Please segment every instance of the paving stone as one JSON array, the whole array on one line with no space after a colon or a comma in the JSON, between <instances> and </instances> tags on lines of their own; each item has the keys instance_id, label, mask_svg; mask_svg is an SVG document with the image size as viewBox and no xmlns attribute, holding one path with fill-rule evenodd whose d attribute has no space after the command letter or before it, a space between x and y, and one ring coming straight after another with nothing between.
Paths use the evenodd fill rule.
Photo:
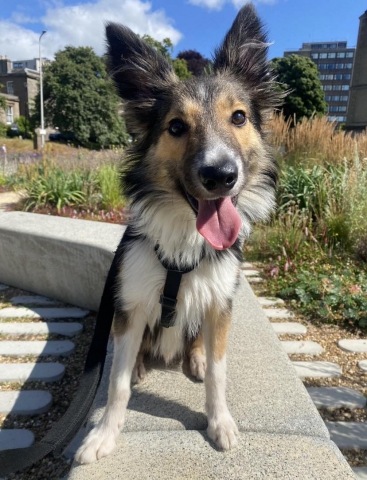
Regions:
<instances>
[{"instance_id":1,"label":"paving stone","mask_svg":"<svg viewBox=\"0 0 367 480\"><path fill-rule=\"evenodd\" d=\"M52 403L52 396L48 391L38 390L30 391L10 391L0 392L0 414L27 415L31 415L43 413L49 410Z\"/></svg>"},{"instance_id":2,"label":"paving stone","mask_svg":"<svg viewBox=\"0 0 367 480\"><path fill-rule=\"evenodd\" d=\"M38 295L25 295L21 296L17 296L10 298L10 302L15 305L29 305L31 304L40 306L43 305L49 306L50 305L60 305L63 303L62 302L42 296Z\"/></svg>"},{"instance_id":3,"label":"paving stone","mask_svg":"<svg viewBox=\"0 0 367 480\"><path fill-rule=\"evenodd\" d=\"M338 346L343 350L356 353L363 353L367 352L367 339L343 339L338 341Z\"/></svg>"},{"instance_id":4,"label":"paving stone","mask_svg":"<svg viewBox=\"0 0 367 480\"><path fill-rule=\"evenodd\" d=\"M357 480L367 480L367 467L354 467L352 469L355 475Z\"/></svg>"},{"instance_id":5,"label":"paving stone","mask_svg":"<svg viewBox=\"0 0 367 480\"><path fill-rule=\"evenodd\" d=\"M243 272L246 277L257 277L259 275L259 271L250 269L247 269L243 270Z\"/></svg>"},{"instance_id":6,"label":"paving stone","mask_svg":"<svg viewBox=\"0 0 367 480\"><path fill-rule=\"evenodd\" d=\"M289 354L301 354L316 355L322 353L323 349L317 342L309 341L281 341L281 344L284 351Z\"/></svg>"},{"instance_id":7,"label":"paving stone","mask_svg":"<svg viewBox=\"0 0 367 480\"><path fill-rule=\"evenodd\" d=\"M255 284L264 282L264 279L260 277L248 277L247 280L250 284L251 283Z\"/></svg>"},{"instance_id":8,"label":"paving stone","mask_svg":"<svg viewBox=\"0 0 367 480\"><path fill-rule=\"evenodd\" d=\"M25 448L31 446L34 442L34 437L33 433L29 430L23 429L0 429L0 450L14 449L19 448Z\"/></svg>"},{"instance_id":9,"label":"paving stone","mask_svg":"<svg viewBox=\"0 0 367 480\"><path fill-rule=\"evenodd\" d=\"M292 363L295 368L297 373L300 378L310 377L319 378L326 378L339 377L342 373L340 366L334 363L322 361L309 362L303 361L293 361Z\"/></svg>"},{"instance_id":10,"label":"paving stone","mask_svg":"<svg viewBox=\"0 0 367 480\"><path fill-rule=\"evenodd\" d=\"M324 422L329 431L331 440L334 441L339 448L344 448L367 449L367 423L363 422Z\"/></svg>"},{"instance_id":11,"label":"paving stone","mask_svg":"<svg viewBox=\"0 0 367 480\"><path fill-rule=\"evenodd\" d=\"M83 330L83 325L79 323L72 322L68 323L63 322L57 323L53 322L47 323L43 323L39 322L35 323L27 323L23 322L19 323L12 322L2 323L0 321L0 334L7 335L35 335L54 334L58 334L71 337L76 335Z\"/></svg>"},{"instance_id":12,"label":"paving stone","mask_svg":"<svg viewBox=\"0 0 367 480\"><path fill-rule=\"evenodd\" d=\"M273 306L280 305L284 304L284 301L282 299L273 297L257 297L257 299L262 307L269 307Z\"/></svg>"},{"instance_id":13,"label":"paving stone","mask_svg":"<svg viewBox=\"0 0 367 480\"><path fill-rule=\"evenodd\" d=\"M254 267L252 263L247 262L243 262L241 266L242 269L253 269Z\"/></svg>"},{"instance_id":14,"label":"paving stone","mask_svg":"<svg viewBox=\"0 0 367 480\"><path fill-rule=\"evenodd\" d=\"M65 366L57 362L50 362L48 363L22 363L0 364L0 382L18 382L23 383L27 381L33 381L54 382L60 380L63 376L65 372Z\"/></svg>"},{"instance_id":15,"label":"paving stone","mask_svg":"<svg viewBox=\"0 0 367 480\"><path fill-rule=\"evenodd\" d=\"M4 341L0 342L0 355L14 357L31 355L42 356L67 356L71 354L75 347L74 343L68 340L61 341Z\"/></svg>"},{"instance_id":16,"label":"paving stone","mask_svg":"<svg viewBox=\"0 0 367 480\"><path fill-rule=\"evenodd\" d=\"M1 284L0 285L0 291L3 291L9 288L7 285Z\"/></svg>"},{"instance_id":17,"label":"paving stone","mask_svg":"<svg viewBox=\"0 0 367 480\"><path fill-rule=\"evenodd\" d=\"M76 307L64 308L48 308L36 307L32 308L12 307L8 307L0 310L0 318L21 318L25 317L32 318L81 318L85 316L89 313L88 310L84 310Z\"/></svg>"},{"instance_id":18,"label":"paving stone","mask_svg":"<svg viewBox=\"0 0 367 480\"><path fill-rule=\"evenodd\" d=\"M358 365L360 369L367 372L367 360L363 360L358 362Z\"/></svg>"},{"instance_id":19,"label":"paving stone","mask_svg":"<svg viewBox=\"0 0 367 480\"><path fill-rule=\"evenodd\" d=\"M340 408L346 408L353 409L366 407L366 397L361 393L359 391L344 387L308 387L307 390L311 397L317 408L321 408L321 407L333 409Z\"/></svg>"},{"instance_id":20,"label":"paving stone","mask_svg":"<svg viewBox=\"0 0 367 480\"><path fill-rule=\"evenodd\" d=\"M278 323L274 322L270 324L273 328L276 334L303 334L307 333L307 328L303 325L298 323L292 322L286 322Z\"/></svg>"},{"instance_id":21,"label":"paving stone","mask_svg":"<svg viewBox=\"0 0 367 480\"><path fill-rule=\"evenodd\" d=\"M268 309L264 309L264 312L268 318L276 318L280 319L285 318L291 318L294 316L293 313L286 309L278 309L266 308Z\"/></svg>"}]
</instances>

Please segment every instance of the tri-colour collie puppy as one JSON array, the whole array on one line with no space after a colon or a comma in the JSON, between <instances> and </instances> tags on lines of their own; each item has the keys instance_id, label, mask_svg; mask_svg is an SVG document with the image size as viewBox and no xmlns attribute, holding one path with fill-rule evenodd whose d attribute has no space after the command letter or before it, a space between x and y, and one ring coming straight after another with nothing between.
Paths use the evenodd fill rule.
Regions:
<instances>
[{"instance_id":1,"label":"tri-colour collie puppy","mask_svg":"<svg viewBox=\"0 0 367 480\"><path fill-rule=\"evenodd\" d=\"M226 348L231 319L231 307L238 280L243 244L250 232L252 222L266 218L273 206L277 174L276 164L267 141L266 125L269 115L280 100L267 60L267 39L254 7L250 4L241 9L222 44L215 52L211 74L182 81L177 78L169 62L126 27L112 23L107 26L107 56L109 69L124 104L125 117L128 129L135 139L127 151L123 166L124 193L131 203L132 218L120 246L121 257L116 290L115 313L113 326L114 352L107 407L100 422L87 436L76 454L76 459L82 463L89 463L107 455L112 451L124 421L132 382L142 379L145 372L143 361L146 352L161 357L167 362L184 353L188 355L192 375L205 382L208 435L221 450L236 446L238 429L226 405Z\"/></svg>"}]
</instances>

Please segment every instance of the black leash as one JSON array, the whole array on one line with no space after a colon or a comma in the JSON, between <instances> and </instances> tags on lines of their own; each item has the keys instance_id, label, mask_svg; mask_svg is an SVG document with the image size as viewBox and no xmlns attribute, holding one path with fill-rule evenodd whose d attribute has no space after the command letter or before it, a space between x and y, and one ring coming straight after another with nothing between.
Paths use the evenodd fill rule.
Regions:
<instances>
[{"instance_id":1,"label":"black leash","mask_svg":"<svg viewBox=\"0 0 367 480\"><path fill-rule=\"evenodd\" d=\"M69 408L61 419L42 440L27 448L22 448L0 451L0 476L6 476L28 467L40 460L48 454L53 452L54 456L60 456L65 448L73 438L83 423L91 407L102 376L107 351L107 347L114 314L114 289L115 279L118 273L118 268L123 251L125 234L117 249L106 280L101 300L93 337L88 353L83 373L77 393Z\"/></svg>"}]
</instances>

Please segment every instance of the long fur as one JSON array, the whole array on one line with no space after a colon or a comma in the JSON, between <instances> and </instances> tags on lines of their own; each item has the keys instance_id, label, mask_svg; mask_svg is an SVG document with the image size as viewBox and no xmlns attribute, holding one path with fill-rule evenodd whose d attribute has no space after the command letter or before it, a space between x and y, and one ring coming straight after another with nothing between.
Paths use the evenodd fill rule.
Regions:
<instances>
[{"instance_id":1,"label":"long fur","mask_svg":"<svg viewBox=\"0 0 367 480\"><path fill-rule=\"evenodd\" d=\"M168 362L185 352L189 354L192 374L205 382L208 419L208 434L220 448L227 449L236 445L237 427L228 410L225 398L226 345L243 244L250 233L252 222L266 218L273 207L278 168L267 141L266 120L280 99L266 56L268 46L264 30L252 4L241 9L221 46L215 51L212 75L180 82L169 63L126 27L114 24L107 25L107 63L119 93L124 101L124 110L128 128L134 139L124 158L122 176L124 194L129 198L132 218L124 238L124 250L116 291L116 314L114 324L115 347L108 402L103 418L87 437L77 453L77 461L88 463L107 455L114 447L116 438L123 425L130 389L131 377L139 381L144 374L143 359L145 353L161 356ZM243 222L238 237L228 248L213 247L198 231L197 220L199 202L218 202L228 196ZM199 264L194 270L183 276L178 294L174 327L166 329L159 325L161 306L159 302L167 272L159 261L156 248L160 258L181 268ZM216 175L229 169L228 179L235 178L234 185L224 187L214 182L214 191L207 186L204 174L208 169ZM246 120L239 126L234 123L233 116L237 112ZM177 120L183 128L178 135L171 129Z\"/></svg>"}]
</instances>

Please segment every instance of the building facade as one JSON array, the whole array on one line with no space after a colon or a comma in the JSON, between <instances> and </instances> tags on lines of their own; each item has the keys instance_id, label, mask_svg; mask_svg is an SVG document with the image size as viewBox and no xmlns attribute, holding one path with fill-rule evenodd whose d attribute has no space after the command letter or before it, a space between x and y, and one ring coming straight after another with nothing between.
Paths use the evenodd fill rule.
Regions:
<instances>
[{"instance_id":1,"label":"building facade","mask_svg":"<svg viewBox=\"0 0 367 480\"><path fill-rule=\"evenodd\" d=\"M13 71L12 68L11 61L5 57L0 59L0 94L5 94L15 96L19 98L19 114L28 118L29 118L32 112L34 99L38 92L39 88L39 72L25 68L24 70L17 70Z\"/></svg>"},{"instance_id":2,"label":"building facade","mask_svg":"<svg viewBox=\"0 0 367 480\"><path fill-rule=\"evenodd\" d=\"M350 92L350 97L346 124L346 128L349 130L359 131L367 128L367 9L364 14L360 17L360 21L355 59L351 85Z\"/></svg>"},{"instance_id":3,"label":"building facade","mask_svg":"<svg viewBox=\"0 0 367 480\"><path fill-rule=\"evenodd\" d=\"M14 121L20 115L19 104L19 98L14 95L2 94L0 95L6 99L6 105L5 110L0 109L0 123L5 123L3 124L11 125Z\"/></svg>"},{"instance_id":4,"label":"building facade","mask_svg":"<svg viewBox=\"0 0 367 480\"><path fill-rule=\"evenodd\" d=\"M12 64L12 71L14 71L28 69L40 72L40 59L38 58L33 58L35 59L21 60L13 61ZM42 65L43 67L51 63L51 61L43 56L42 61Z\"/></svg>"},{"instance_id":5,"label":"building facade","mask_svg":"<svg viewBox=\"0 0 367 480\"><path fill-rule=\"evenodd\" d=\"M346 41L336 41L332 42L319 42L303 43L299 50L283 52L285 57L294 54L310 58L317 66L319 72L319 76L325 95L325 99L328 106L327 114L330 120L340 123L345 123L347 119L347 114L353 67L355 59L356 49L353 47L348 47Z\"/></svg>"}]
</instances>

